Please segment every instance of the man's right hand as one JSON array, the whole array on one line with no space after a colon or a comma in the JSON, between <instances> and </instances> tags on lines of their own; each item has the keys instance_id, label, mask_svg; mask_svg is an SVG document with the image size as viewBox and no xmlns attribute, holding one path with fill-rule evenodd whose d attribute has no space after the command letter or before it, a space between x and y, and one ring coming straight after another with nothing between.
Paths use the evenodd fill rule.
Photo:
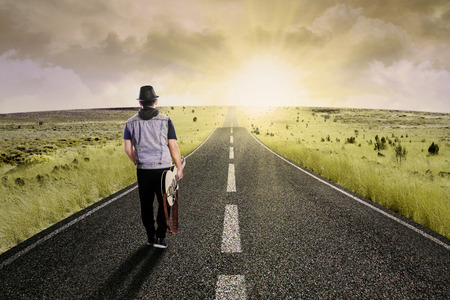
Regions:
<instances>
[{"instance_id":1,"label":"man's right hand","mask_svg":"<svg viewBox=\"0 0 450 300\"><path fill-rule=\"evenodd\" d=\"M168 145L171 156L177 168L177 174L178 180L181 180L183 177L183 167L181 161L181 156L179 148L175 139L169 139L168 141Z\"/></svg>"},{"instance_id":2,"label":"man's right hand","mask_svg":"<svg viewBox=\"0 0 450 300\"><path fill-rule=\"evenodd\" d=\"M183 177L183 170L181 169L177 169L177 176L179 182Z\"/></svg>"}]
</instances>

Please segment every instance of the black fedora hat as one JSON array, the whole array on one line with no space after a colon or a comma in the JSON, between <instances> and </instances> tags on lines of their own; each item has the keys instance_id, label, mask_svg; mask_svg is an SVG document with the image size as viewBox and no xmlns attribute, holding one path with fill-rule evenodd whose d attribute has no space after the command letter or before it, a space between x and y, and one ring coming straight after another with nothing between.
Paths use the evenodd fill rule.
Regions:
<instances>
[{"instance_id":1,"label":"black fedora hat","mask_svg":"<svg viewBox=\"0 0 450 300\"><path fill-rule=\"evenodd\" d=\"M137 100L142 101L151 101L156 99L160 96L156 95L156 94L152 86L146 85L148 86L143 86L140 88L140 92L139 97Z\"/></svg>"}]
</instances>

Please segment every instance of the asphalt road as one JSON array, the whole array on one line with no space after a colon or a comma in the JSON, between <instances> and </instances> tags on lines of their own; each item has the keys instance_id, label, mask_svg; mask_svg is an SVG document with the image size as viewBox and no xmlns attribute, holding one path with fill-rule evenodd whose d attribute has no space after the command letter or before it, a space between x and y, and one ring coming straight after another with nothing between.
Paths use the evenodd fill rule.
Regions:
<instances>
[{"instance_id":1,"label":"asphalt road","mask_svg":"<svg viewBox=\"0 0 450 300\"><path fill-rule=\"evenodd\" d=\"M216 129L206 142L188 157L180 192L180 234L168 236L169 247L163 250L145 246L146 238L140 218L137 189L132 186L71 217L12 249L0 256L0 299L210 299L237 296L250 299L319 299L337 298L370 299L379 298L402 299L450 299L450 259L449 240L397 215L395 217L417 228L420 232L411 229L299 170L262 147L244 128L239 127L235 111L231 108L222 128ZM441 242L438 243L420 233L427 233Z\"/></svg>"}]
</instances>

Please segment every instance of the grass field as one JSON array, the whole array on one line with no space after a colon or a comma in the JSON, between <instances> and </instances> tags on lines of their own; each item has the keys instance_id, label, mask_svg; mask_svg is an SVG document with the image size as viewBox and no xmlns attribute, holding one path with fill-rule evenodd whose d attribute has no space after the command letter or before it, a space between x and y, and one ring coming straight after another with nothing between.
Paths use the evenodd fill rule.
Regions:
<instances>
[{"instance_id":1,"label":"grass field","mask_svg":"<svg viewBox=\"0 0 450 300\"><path fill-rule=\"evenodd\" d=\"M136 113L138 109L100 109L98 110L84 110L7 114L0 114L1 149L0 164L1 183L0 188L0 253L46 228L101 199L131 184L136 181L135 168L125 153L122 138L126 120ZM161 107L159 111L170 116L175 125L179 145L182 155L186 155L198 146L211 132L214 128L221 126L226 113L226 107Z\"/></svg>"},{"instance_id":2,"label":"grass field","mask_svg":"<svg viewBox=\"0 0 450 300\"><path fill-rule=\"evenodd\" d=\"M246 127L260 140L279 154L356 193L374 201L431 229L450 239L450 156L450 114L375 110L280 107L268 109L239 108L240 125ZM432 155L427 151L433 142L439 146L438 155Z\"/></svg>"},{"instance_id":3,"label":"grass field","mask_svg":"<svg viewBox=\"0 0 450 300\"><path fill-rule=\"evenodd\" d=\"M450 226L450 115L418 112L290 107L286 108L259 109L240 107L239 112L240 124L248 129L267 145L285 157L357 193L407 217L449 238ZM1 175L0 194L0 253L53 224L136 181L135 169L124 152L122 136L126 120L135 114L138 109L103 109L13 114L0 114L0 171ZM197 147L216 127L220 127L226 114L226 107L161 107L161 112L169 115L175 124L180 148L184 156ZM433 142L439 146L439 154L429 155L428 148ZM394 152L401 145L402 151Z\"/></svg>"}]
</instances>

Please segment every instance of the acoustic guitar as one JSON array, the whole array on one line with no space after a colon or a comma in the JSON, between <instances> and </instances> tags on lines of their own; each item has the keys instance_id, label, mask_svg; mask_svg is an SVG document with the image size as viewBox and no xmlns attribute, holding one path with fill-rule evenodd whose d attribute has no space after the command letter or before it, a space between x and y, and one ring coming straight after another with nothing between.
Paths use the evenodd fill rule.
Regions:
<instances>
[{"instance_id":1,"label":"acoustic guitar","mask_svg":"<svg viewBox=\"0 0 450 300\"><path fill-rule=\"evenodd\" d=\"M168 231L170 233L176 234L178 231L178 190L179 188L177 172L178 170L174 164L170 169L163 172L161 179L161 190L163 197L163 201L166 220ZM170 208L172 208L172 229L170 225L169 210ZM186 161L184 157L181 158L182 164L182 168L184 168ZM169 205L169 207L166 206Z\"/></svg>"}]
</instances>

